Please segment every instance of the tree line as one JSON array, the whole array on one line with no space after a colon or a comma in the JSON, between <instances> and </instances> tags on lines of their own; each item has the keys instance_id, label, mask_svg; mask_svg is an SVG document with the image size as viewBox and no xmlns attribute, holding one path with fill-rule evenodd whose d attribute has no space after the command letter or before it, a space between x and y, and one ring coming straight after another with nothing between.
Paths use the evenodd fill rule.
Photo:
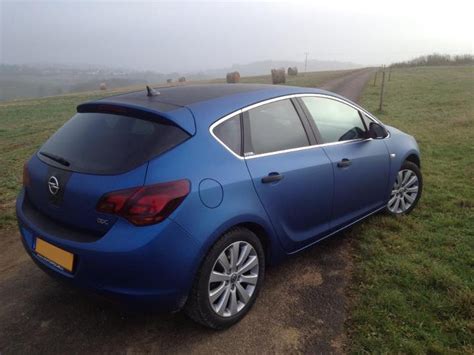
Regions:
<instances>
[{"instance_id":1,"label":"tree line","mask_svg":"<svg viewBox=\"0 0 474 355\"><path fill-rule=\"evenodd\" d=\"M474 65L474 55L469 54L457 55L453 55L431 54L429 55L419 56L419 57L406 61L393 63L389 66L391 67L397 68L404 67L429 66L456 65Z\"/></svg>"}]
</instances>

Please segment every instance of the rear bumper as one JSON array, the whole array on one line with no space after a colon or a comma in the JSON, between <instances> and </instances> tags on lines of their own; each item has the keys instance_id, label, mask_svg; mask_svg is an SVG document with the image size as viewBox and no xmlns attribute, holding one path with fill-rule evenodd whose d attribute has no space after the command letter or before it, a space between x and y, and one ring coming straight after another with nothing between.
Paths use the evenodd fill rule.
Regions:
<instances>
[{"instance_id":1,"label":"rear bumper","mask_svg":"<svg viewBox=\"0 0 474 355\"><path fill-rule=\"evenodd\" d=\"M23 244L28 253L38 266L52 276L73 285L102 295L125 304L133 308L144 308L159 311L177 311L184 305L200 259L200 244L176 223L168 219L159 224L146 227L136 227L123 220L118 220L106 234L98 240L86 243L63 239L47 233L29 221L24 214L22 208L25 196L22 190L17 200L16 211ZM74 254L74 267L71 273L59 269L37 254L34 250L37 237Z\"/></svg>"}]
</instances>

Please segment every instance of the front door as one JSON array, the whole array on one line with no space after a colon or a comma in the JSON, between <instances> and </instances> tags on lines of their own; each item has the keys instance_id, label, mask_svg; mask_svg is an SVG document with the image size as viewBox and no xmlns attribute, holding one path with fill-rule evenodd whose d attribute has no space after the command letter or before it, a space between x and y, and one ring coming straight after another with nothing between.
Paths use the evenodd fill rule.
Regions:
<instances>
[{"instance_id":1,"label":"front door","mask_svg":"<svg viewBox=\"0 0 474 355\"><path fill-rule=\"evenodd\" d=\"M339 100L325 97L305 97L301 99L313 121L316 132L324 150L331 161L334 174L334 201L331 225L331 229L336 229L353 221L386 204L389 173L389 153L383 139L368 139L366 123L361 114L357 109Z\"/></svg>"},{"instance_id":2,"label":"front door","mask_svg":"<svg viewBox=\"0 0 474 355\"><path fill-rule=\"evenodd\" d=\"M335 191L332 221L332 226L336 228L353 221L386 204L386 198L389 169L389 154L383 140L361 140L338 145L328 146L324 147L333 165L335 185Z\"/></svg>"}]
</instances>

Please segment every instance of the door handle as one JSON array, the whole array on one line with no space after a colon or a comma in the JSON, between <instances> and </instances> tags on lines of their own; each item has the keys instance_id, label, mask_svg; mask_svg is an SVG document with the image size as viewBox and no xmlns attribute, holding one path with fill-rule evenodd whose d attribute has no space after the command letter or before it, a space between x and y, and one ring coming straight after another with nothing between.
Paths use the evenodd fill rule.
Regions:
<instances>
[{"instance_id":1,"label":"door handle","mask_svg":"<svg viewBox=\"0 0 474 355\"><path fill-rule=\"evenodd\" d=\"M272 172L268 174L268 176L263 177L261 180L262 183L270 183L282 180L284 176L277 172Z\"/></svg>"},{"instance_id":2,"label":"door handle","mask_svg":"<svg viewBox=\"0 0 474 355\"><path fill-rule=\"evenodd\" d=\"M339 163L338 161L337 165L340 169L341 168L347 167L351 165L352 163L352 161L346 158L342 159Z\"/></svg>"}]
</instances>

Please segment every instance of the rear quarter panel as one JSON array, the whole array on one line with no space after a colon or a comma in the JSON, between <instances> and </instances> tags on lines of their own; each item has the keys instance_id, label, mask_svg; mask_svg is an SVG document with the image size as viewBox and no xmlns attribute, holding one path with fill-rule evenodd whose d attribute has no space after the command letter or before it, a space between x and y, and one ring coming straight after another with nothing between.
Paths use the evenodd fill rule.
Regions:
<instances>
[{"instance_id":1,"label":"rear quarter panel","mask_svg":"<svg viewBox=\"0 0 474 355\"><path fill-rule=\"evenodd\" d=\"M191 191L182 204L170 217L190 234L200 245L200 252L194 261L197 267L209 249L222 234L233 226L243 223L256 223L263 227L272 242L270 255L276 258L282 253L279 244L274 236L273 228L254 189L244 160L234 156L210 135L209 130L200 132L184 143L150 162L145 183L150 184L181 179L188 179L191 184ZM205 204L207 197L213 202L210 206Z\"/></svg>"}]
</instances>

